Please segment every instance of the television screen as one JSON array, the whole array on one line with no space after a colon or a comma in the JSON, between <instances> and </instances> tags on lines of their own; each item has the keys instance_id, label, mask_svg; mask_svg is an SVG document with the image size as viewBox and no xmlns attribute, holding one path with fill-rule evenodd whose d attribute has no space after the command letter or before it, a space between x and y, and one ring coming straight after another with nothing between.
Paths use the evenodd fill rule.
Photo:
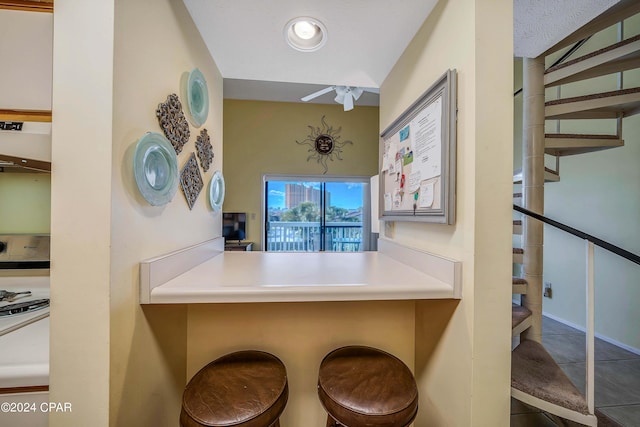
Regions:
<instances>
[{"instance_id":1,"label":"television screen","mask_svg":"<svg viewBox=\"0 0 640 427\"><path fill-rule=\"evenodd\" d=\"M230 241L234 240L241 241L246 238L246 213L223 213L222 230L222 234L226 241Z\"/></svg>"}]
</instances>

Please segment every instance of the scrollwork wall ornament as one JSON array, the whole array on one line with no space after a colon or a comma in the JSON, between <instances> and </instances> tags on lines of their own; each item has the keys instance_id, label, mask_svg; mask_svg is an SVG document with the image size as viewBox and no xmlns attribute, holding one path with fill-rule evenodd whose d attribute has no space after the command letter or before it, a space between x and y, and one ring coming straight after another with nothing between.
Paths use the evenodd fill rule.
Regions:
<instances>
[{"instance_id":1,"label":"scrollwork wall ornament","mask_svg":"<svg viewBox=\"0 0 640 427\"><path fill-rule=\"evenodd\" d=\"M168 140L170 141L178 155L182 150L184 145L188 142L190 135L190 131L188 123L184 115L181 102L176 94L169 94L165 103L159 103L156 113L160 126Z\"/></svg>"},{"instance_id":2,"label":"scrollwork wall ornament","mask_svg":"<svg viewBox=\"0 0 640 427\"><path fill-rule=\"evenodd\" d=\"M207 172L212 162L214 157L213 148L207 130L203 129L200 133L196 140L196 144L197 154L200 161L200 164L204 172Z\"/></svg>"},{"instance_id":3,"label":"scrollwork wall ornament","mask_svg":"<svg viewBox=\"0 0 640 427\"><path fill-rule=\"evenodd\" d=\"M192 152L187 162L183 168L180 175L180 184L187 201L190 211L192 209L204 185L196 159L195 154Z\"/></svg>"},{"instance_id":4,"label":"scrollwork wall ornament","mask_svg":"<svg viewBox=\"0 0 640 427\"><path fill-rule=\"evenodd\" d=\"M325 116L322 116L321 123L321 127L308 126L310 133L304 140L300 141L296 140L296 144L309 146L308 152L313 152L307 157L307 161L314 159L323 166L324 170L323 174L326 174L328 170L327 160L333 161L334 159L343 160L341 156L345 145L354 143L350 140L344 141L340 141L340 137L341 127L336 129L326 123Z\"/></svg>"}]
</instances>

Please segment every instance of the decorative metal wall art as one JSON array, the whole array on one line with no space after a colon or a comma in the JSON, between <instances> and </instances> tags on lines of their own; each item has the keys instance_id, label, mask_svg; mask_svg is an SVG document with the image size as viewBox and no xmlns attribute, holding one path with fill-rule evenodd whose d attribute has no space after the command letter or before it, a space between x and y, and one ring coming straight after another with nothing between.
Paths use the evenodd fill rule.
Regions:
<instances>
[{"instance_id":1,"label":"decorative metal wall art","mask_svg":"<svg viewBox=\"0 0 640 427\"><path fill-rule=\"evenodd\" d=\"M200 161L201 166L204 172L207 172L212 162L214 155L212 145L210 142L210 138L206 129L203 129L200 133L196 140L196 144L197 154Z\"/></svg>"},{"instance_id":2,"label":"decorative metal wall art","mask_svg":"<svg viewBox=\"0 0 640 427\"><path fill-rule=\"evenodd\" d=\"M196 159L195 154L191 153L189 159L183 168L180 175L180 184L187 201L190 210L192 209L204 185L202 177L200 173Z\"/></svg>"},{"instance_id":3,"label":"decorative metal wall art","mask_svg":"<svg viewBox=\"0 0 640 427\"><path fill-rule=\"evenodd\" d=\"M159 103L156 113L160 126L174 148L177 154L181 152L184 145L188 142L190 135L189 125L182 110L182 105L176 94L169 94L165 103Z\"/></svg>"},{"instance_id":4,"label":"decorative metal wall art","mask_svg":"<svg viewBox=\"0 0 640 427\"><path fill-rule=\"evenodd\" d=\"M323 166L324 170L322 174L326 174L328 170L327 160L333 161L334 159L343 160L341 156L344 146L348 144L353 144L351 140L344 141L340 141L340 137L341 127L336 129L326 123L325 116L322 116L321 123L321 127L308 126L310 133L304 140L300 141L296 140L296 144L309 146L308 152L313 152L307 157L307 161L314 159Z\"/></svg>"}]
</instances>

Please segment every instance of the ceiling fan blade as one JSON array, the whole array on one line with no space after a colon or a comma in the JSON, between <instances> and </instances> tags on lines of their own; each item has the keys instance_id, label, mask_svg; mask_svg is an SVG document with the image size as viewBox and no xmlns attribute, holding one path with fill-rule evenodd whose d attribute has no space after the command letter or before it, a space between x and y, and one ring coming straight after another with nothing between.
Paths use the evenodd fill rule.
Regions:
<instances>
[{"instance_id":1,"label":"ceiling fan blade","mask_svg":"<svg viewBox=\"0 0 640 427\"><path fill-rule=\"evenodd\" d=\"M349 111L353 109L354 107L354 101L352 93L348 91L345 95L344 98L344 104L343 102L344 107L344 111Z\"/></svg>"},{"instance_id":2,"label":"ceiling fan blade","mask_svg":"<svg viewBox=\"0 0 640 427\"><path fill-rule=\"evenodd\" d=\"M358 100L360 96L361 96L363 92L363 88L357 87L352 87L351 90L351 92L355 100Z\"/></svg>"},{"instance_id":3,"label":"ceiling fan blade","mask_svg":"<svg viewBox=\"0 0 640 427\"><path fill-rule=\"evenodd\" d=\"M372 93L379 94L380 92L379 88L361 88L364 92L368 92Z\"/></svg>"},{"instance_id":4,"label":"ceiling fan blade","mask_svg":"<svg viewBox=\"0 0 640 427\"><path fill-rule=\"evenodd\" d=\"M335 102L342 104L344 103L345 96L347 92L347 87L343 86L336 86L335 89L336 93L336 97L334 99Z\"/></svg>"},{"instance_id":5,"label":"ceiling fan blade","mask_svg":"<svg viewBox=\"0 0 640 427\"><path fill-rule=\"evenodd\" d=\"M335 89L335 86L330 86L328 87L301 98L301 102L302 101L306 102L332 91Z\"/></svg>"}]
</instances>

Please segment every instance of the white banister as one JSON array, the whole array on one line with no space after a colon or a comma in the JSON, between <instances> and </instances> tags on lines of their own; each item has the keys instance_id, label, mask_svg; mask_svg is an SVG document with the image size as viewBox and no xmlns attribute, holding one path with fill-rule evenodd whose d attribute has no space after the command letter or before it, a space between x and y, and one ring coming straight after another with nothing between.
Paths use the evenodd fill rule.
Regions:
<instances>
[{"instance_id":1,"label":"white banister","mask_svg":"<svg viewBox=\"0 0 640 427\"><path fill-rule=\"evenodd\" d=\"M595 328L595 313L594 268L594 244L588 240L585 240L586 254L586 276L587 280L586 295L587 316L586 323L586 395L589 413L593 414L595 409L594 400L594 348L595 342L594 338Z\"/></svg>"}]
</instances>

